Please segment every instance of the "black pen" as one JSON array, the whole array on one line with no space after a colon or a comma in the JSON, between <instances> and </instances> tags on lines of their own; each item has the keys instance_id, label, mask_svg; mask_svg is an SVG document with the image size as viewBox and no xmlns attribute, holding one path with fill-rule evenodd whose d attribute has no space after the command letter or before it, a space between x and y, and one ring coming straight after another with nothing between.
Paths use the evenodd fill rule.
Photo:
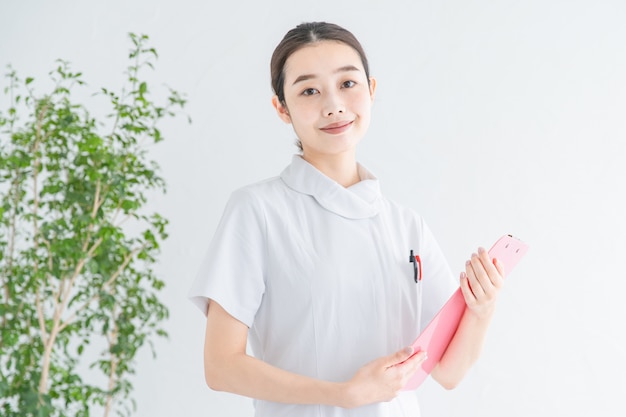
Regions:
<instances>
[{"instance_id":1,"label":"black pen","mask_svg":"<svg viewBox=\"0 0 626 417\"><path fill-rule=\"evenodd\" d=\"M422 270L421 259L419 255L414 255L414 251L410 249L410 255L409 262L413 263L414 269L414 277L415 283L417 283L421 281L422 277Z\"/></svg>"}]
</instances>

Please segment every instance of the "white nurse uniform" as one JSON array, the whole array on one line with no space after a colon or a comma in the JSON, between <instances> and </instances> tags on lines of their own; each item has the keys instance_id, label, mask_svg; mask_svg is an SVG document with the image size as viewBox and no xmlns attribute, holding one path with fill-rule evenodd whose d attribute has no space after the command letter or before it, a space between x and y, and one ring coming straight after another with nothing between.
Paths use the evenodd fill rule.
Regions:
<instances>
[{"instance_id":1,"label":"white nurse uniform","mask_svg":"<svg viewBox=\"0 0 626 417\"><path fill-rule=\"evenodd\" d=\"M190 291L190 299L206 314L209 299L213 299L234 317L249 327L249 342L255 357L284 370L328 381L347 381L364 364L408 346L458 286L432 234L418 214L382 197L377 179L359 164L360 182L345 189L295 154L291 163L279 176L239 189L232 194L209 248L208 254ZM404 391L393 401L349 409L318 405L281 404L267 401L255 401L256 416L339 417L419 416L416 394ZM422 259L423 279L420 284L415 284L413 267L409 262L410 249Z\"/></svg>"}]
</instances>

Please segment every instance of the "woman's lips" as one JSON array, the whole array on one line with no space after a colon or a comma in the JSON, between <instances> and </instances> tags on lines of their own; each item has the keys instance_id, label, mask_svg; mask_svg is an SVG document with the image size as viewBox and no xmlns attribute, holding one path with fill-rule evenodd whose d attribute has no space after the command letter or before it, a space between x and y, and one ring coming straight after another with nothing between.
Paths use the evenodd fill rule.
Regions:
<instances>
[{"instance_id":1,"label":"woman's lips","mask_svg":"<svg viewBox=\"0 0 626 417\"><path fill-rule=\"evenodd\" d=\"M330 134L339 134L344 132L350 128L353 122L354 121L341 121L343 122L338 122L330 124L320 129L323 131Z\"/></svg>"}]
</instances>

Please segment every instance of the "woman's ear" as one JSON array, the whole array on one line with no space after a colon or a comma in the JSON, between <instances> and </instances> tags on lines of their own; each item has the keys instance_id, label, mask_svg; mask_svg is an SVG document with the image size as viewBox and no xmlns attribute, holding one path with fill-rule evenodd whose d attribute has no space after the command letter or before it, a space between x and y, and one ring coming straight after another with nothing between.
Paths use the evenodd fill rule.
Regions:
<instances>
[{"instance_id":1,"label":"woman's ear","mask_svg":"<svg viewBox=\"0 0 626 417\"><path fill-rule=\"evenodd\" d=\"M272 96L272 104L276 111L280 119L284 122L288 124L291 124L291 120L288 109L284 103L280 101L277 95Z\"/></svg>"},{"instance_id":2,"label":"woman's ear","mask_svg":"<svg viewBox=\"0 0 626 417\"><path fill-rule=\"evenodd\" d=\"M369 88L371 101L373 102L375 97L376 85L377 85L376 80L374 77L370 77L369 82Z\"/></svg>"}]
</instances>

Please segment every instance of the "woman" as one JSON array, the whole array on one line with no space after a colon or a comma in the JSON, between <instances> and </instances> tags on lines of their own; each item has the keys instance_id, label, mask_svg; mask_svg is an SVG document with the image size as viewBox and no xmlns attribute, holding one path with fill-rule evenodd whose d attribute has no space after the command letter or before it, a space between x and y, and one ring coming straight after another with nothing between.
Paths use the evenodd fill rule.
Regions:
<instances>
[{"instance_id":1,"label":"woman","mask_svg":"<svg viewBox=\"0 0 626 417\"><path fill-rule=\"evenodd\" d=\"M356 161L356 147L367 131L376 88L362 47L350 32L332 23L304 23L288 32L275 50L271 62L272 85L275 93L272 102L280 119L292 125L302 151L279 176L239 189L232 194L209 249L207 257L189 295L207 316L205 348L205 376L210 388L255 398L256 416L419 416L416 395L401 389L426 358L427 352L413 352L409 346L423 324L428 322L458 286L430 230L416 213L382 197L377 179ZM453 340L431 376L445 388L455 387L478 356L502 281L502 268L481 248L468 261L460 283L468 307ZM424 279L416 282L412 265L406 262L411 249L421 257ZM245 351L249 341L255 356Z\"/></svg>"}]
</instances>

